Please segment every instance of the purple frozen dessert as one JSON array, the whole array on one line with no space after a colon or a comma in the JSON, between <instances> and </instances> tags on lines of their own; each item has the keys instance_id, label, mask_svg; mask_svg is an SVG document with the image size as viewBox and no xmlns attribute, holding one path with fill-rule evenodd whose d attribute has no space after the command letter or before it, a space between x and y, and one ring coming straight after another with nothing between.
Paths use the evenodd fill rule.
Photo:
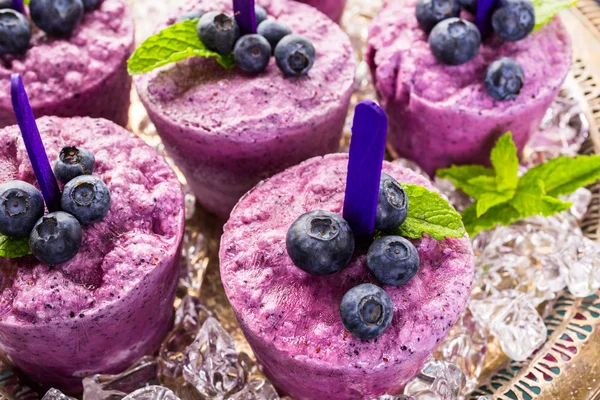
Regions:
<instances>
[{"instance_id":1,"label":"purple frozen dessert","mask_svg":"<svg viewBox=\"0 0 600 400\"><path fill-rule=\"evenodd\" d=\"M394 314L391 324L376 340L362 341L345 330L340 317L340 303L346 291L363 283L377 283L366 268L366 250L357 250L347 268L330 276L313 276L296 267L286 251L286 236L289 226L301 215L312 210L324 210L341 214L343 203L348 161L348 155L336 154L309 160L259 184L238 203L225 227L220 250L221 273L226 292L246 337L271 380L279 389L297 400L329 399L334 400L362 399L369 400L385 393L396 394L415 373L448 332L464 309L469 296L474 272L473 252L468 238L437 241L427 235L414 242L421 261L417 275L403 287L383 286L393 302ZM424 176L385 161L382 170L399 181L421 185L433 190L432 185Z\"/></svg>"},{"instance_id":2,"label":"purple frozen dessert","mask_svg":"<svg viewBox=\"0 0 600 400\"><path fill-rule=\"evenodd\" d=\"M213 59L191 58L133 78L139 94L167 149L185 175L192 189L204 207L222 217L227 217L239 198L261 180L309 158L338 150L354 81L355 61L348 36L326 16L307 5L292 1L280 0L266 0L258 2L267 9L269 17L287 23L295 34L303 35L312 41L316 50L316 62L306 77L286 78L278 68L273 57L265 71L259 74L248 74L237 68L227 71ZM189 9L232 11L231 0L204 0L189 3ZM171 18L166 24L172 24L177 18Z\"/></svg>"},{"instance_id":3,"label":"purple frozen dessert","mask_svg":"<svg viewBox=\"0 0 600 400\"><path fill-rule=\"evenodd\" d=\"M62 117L85 116L106 118L123 126L127 125L130 100L131 80L127 72L126 61L133 51L134 41L134 25L131 13L124 0L103 0L97 9L85 13L79 25L70 37L51 37L34 26L30 47L24 55L16 55L0 54L0 128L8 126L16 123L12 108L9 87L11 73L20 73L27 88L30 100L35 116L53 115Z\"/></svg>"},{"instance_id":4,"label":"purple frozen dessert","mask_svg":"<svg viewBox=\"0 0 600 400\"><path fill-rule=\"evenodd\" d=\"M367 56L379 98L390 119L389 140L393 148L400 156L414 160L429 174L434 174L437 169L456 164L488 163L491 149L500 135L510 131L520 151L535 131L549 106L558 93L571 65L571 42L567 32L558 18L538 31L517 42L505 42L495 35L483 41L478 55L470 61L460 66L442 65L433 55L428 42L428 35L418 24L415 12L417 0L395 0L386 2L370 28ZM513 58L523 67L525 78L524 86L514 101L496 101L485 91L484 82L487 68L495 61L503 57ZM464 12L463 17L473 19Z\"/></svg>"},{"instance_id":5,"label":"purple frozen dessert","mask_svg":"<svg viewBox=\"0 0 600 400\"><path fill-rule=\"evenodd\" d=\"M344 9L346 5L346 0L297 0L310 5L316 8L325 14L329 17L336 22L340 22Z\"/></svg>"},{"instance_id":6,"label":"purple frozen dessert","mask_svg":"<svg viewBox=\"0 0 600 400\"><path fill-rule=\"evenodd\" d=\"M81 378L98 373L118 373L144 355L154 353L169 330L173 312L173 302L178 278L181 246L184 224L183 193L175 175L162 156L122 127L103 119L43 117L37 121L49 157L53 161L64 146L81 146L94 153L96 161L94 175L102 179L110 189L112 205L104 221L83 228L83 244L74 259L53 268L41 263L31 256L17 259L0 259L0 347L17 366L37 382L72 392L81 391ZM0 182L16 179L32 183L35 179L18 127L13 125L0 131Z\"/></svg>"}]
</instances>

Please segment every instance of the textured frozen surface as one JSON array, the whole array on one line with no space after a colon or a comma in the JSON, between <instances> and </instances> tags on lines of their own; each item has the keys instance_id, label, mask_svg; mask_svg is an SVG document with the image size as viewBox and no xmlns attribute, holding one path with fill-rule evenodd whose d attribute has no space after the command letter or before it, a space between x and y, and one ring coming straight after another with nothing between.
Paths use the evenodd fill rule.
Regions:
<instances>
[{"instance_id":1,"label":"textured frozen surface","mask_svg":"<svg viewBox=\"0 0 600 400\"><path fill-rule=\"evenodd\" d=\"M161 156L128 131L108 121L85 118L63 119L45 116L37 121L50 159L54 160L62 147L69 145L81 146L95 152L96 166L94 174L104 180L111 191L112 204L108 215L102 222L84 228L83 243L78 256L66 263L52 269L31 257L2 261L2 278L0 282L0 344L16 364L37 380L46 384L69 389L81 388L81 378L99 372L111 373L122 370L144 354L155 350L168 331L179 270L180 252L184 222L183 193L174 173ZM0 131L0 181L18 179L34 183L34 178L18 128L14 126Z\"/></svg>"},{"instance_id":2,"label":"textured frozen surface","mask_svg":"<svg viewBox=\"0 0 600 400\"><path fill-rule=\"evenodd\" d=\"M315 64L307 76L299 78L285 78L272 59L266 71L257 75L249 75L237 69L226 71L213 60L192 58L134 78L140 96L165 145L167 151L184 173L192 189L204 207L226 218L239 198L261 180L309 158L338 150L354 80L355 62L349 38L338 26L322 14L303 4L281 0L257 1L266 8L271 16L290 25L294 32L308 37L315 45L317 56ZM203 9L231 11L231 0L200 0L186 5L187 9ZM166 24L172 23L176 18L170 18Z\"/></svg>"},{"instance_id":3,"label":"textured frozen surface","mask_svg":"<svg viewBox=\"0 0 600 400\"><path fill-rule=\"evenodd\" d=\"M114 121L123 126L127 124L127 116L130 100L131 80L126 71L126 61L133 49L134 33L133 17L124 0L104 0L97 10L85 13L82 22L69 39L48 37L42 30L34 29L30 49L22 56L0 55L0 128L16 123L12 112L9 85L10 73L21 73L36 117L47 115L56 115L64 117L81 116L102 117Z\"/></svg>"},{"instance_id":4,"label":"textured frozen surface","mask_svg":"<svg viewBox=\"0 0 600 400\"><path fill-rule=\"evenodd\" d=\"M348 267L340 273L325 277L310 276L293 265L285 249L285 235L290 224L300 215L310 210L323 209L339 213L342 207L346 175L347 155L338 154L310 160L286 171L257 186L239 202L225 228L220 255L222 276L226 291L248 340L268 375L276 385L296 399L319 398L342 399L353 398L368 399L397 389L415 373L452 326L462 311L469 295L473 274L473 255L468 239L452 239L437 241L427 237L415 242L421 258L419 274L403 288L385 287L394 302L395 315L391 325L377 341L363 342L346 332L339 316L339 302L347 290L361 283L374 281L366 269L364 253L355 256ZM384 171L401 181L432 187L431 183L424 177L394 164L384 163ZM315 383L307 387L307 380Z\"/></svg>"}]
</instances>

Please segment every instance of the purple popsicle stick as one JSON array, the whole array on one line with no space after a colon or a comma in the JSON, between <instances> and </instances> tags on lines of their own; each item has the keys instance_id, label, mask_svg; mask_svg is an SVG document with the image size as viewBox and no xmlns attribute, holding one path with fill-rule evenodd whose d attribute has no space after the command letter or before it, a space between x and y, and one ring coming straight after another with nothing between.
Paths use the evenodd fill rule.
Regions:
<instances>
[{"instance_id":1,"label":"purple popsicle stick","mask_svg":"<svg viewBox=\"0 0 600 400\"><path fill-rule=\"evenodd\" d=\"M16 119L21 131L25 146L37 180L39 185L47 207L50 212L58 211L60 208L60 198L61 194L54 174L52 169L39 132L28 97L23 84L20 74L11 74L11 94L13 109Z\"/></svg>"},{"instance_id":2,"label":"purple popsicle stick","mask_svg":"<svg viewBox=\"0 0 600 400\"><path fill-rule=\"evenodd\" d=\"M475 22L483 38L491 31L490 20L490 15L494 8L496 4L497 0L478 0L477 10Z\"/></svg>"},{"instance_id":3,"label":"purple popsicle stick","mask_svg":"<svg viewBox=\"0 0 600 400\"><path fill-rule=\"evenodd\" d=\"M355 112L352 131L343 215L351 227L355 236L359 238L367 238L372 237L374 231L382 164L384 157L388 121L385 113L381 107L372 101L363 101L357 105Z\"/></svg>"},{"instance_id":4,"label":"purple popsicle stick","mask_svg":"<svg viewBox=\"0 0 600 400\"><path fill-rule=\"evenodd\" d=\"M237 22L241 30L242 34L257 34L257 26L255 10L255 0L233 0L234 14Z\"/></svg>"},{"instance_id":5,"label":"purple popsicle stick","mask_svg":"<svg viewBox=\"0 0 600 400\"><path fill-rule=\"evenodd\" d=\"M14 10L24 15L26 15L23 0L12 0L12 5Z\"/></svg>"}]
</instances>

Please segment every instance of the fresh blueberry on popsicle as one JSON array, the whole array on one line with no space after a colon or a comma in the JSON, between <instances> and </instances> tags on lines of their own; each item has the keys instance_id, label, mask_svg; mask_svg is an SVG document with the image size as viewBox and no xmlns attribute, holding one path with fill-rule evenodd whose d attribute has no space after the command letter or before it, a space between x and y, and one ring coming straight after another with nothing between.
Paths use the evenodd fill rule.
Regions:
<instances>
[{"instance_id":1,"label":"fresh blueberry on popsicle","mask_svg":"<svg viewBox=\"0 0 600 400\"><path fill-rule=\"evenodd\" d=\"M286 36L292 34L292 29L286 24L275 20L269 19L261 23L258 27L258 34L264 36L270 44L273 50L275 49L279 42Z\"/></svg>"},{"instance_id":2,"label":"fresh blueberry on popsicle","mask_svg":"<svg viewBox=\"0 0 600 400\"><path fill-rule=\"evenodd\" d=\"M340 307L340 312L343 324L346 329L355 336L363 340L370 340L379 337L391 323L393 315L393 307L392 302L389 296L384 290L377 286L372 284L362 284L349 290L343 297Z\"/></svg>"},{"instance_id":3,"label":"fresh blueberry on popsicle","mask_svg":"<svg viewBox=\"0 0 600 400\"><path fill-rule=\"evenodd\" d=\"M92 152L88 150L74 146L70 146L62 149L56 161L55 160L53 171L58 180L64 184L81 175L90 175L93 173L95 164L95 158Z\"/></svg>"},{"instance_id":4,"label":"fresh blueberry on popsicle","mask_svg":"<svg viewBox=\"0 0 600 400\"><path fill-rule=\"evenodd\" d=\"M490 65L486 73L485 82L485 87L488 94L496 100L502 101L513 100L518 96L524 84L524 72L521 66L516 60L506 57L496 61Z\"/></svg>"},{"instance_id":5,"label":"fresh blueberry on popsicle","mask_svg":"<svg viewBox=\"0 0 600 400\"><path fill-rule=\"evenodd\" d=\"M247 72L254 73L263 72L269 63L272 51L271 46L266 38L257 34L249 34L241 37L237 42L234 48L234 58L238 67Z\"/></svg>"},{"instance_id":6,"label":"fresh blueberry on popsicle","mask_svg":"<svg viewBox=\"0 0 600 400\"><path fill-rule=\"evenodd\" d=\"M82 0L31 0L30 5L30 11L31 17L35 24L42 30L48 34L54 36L70 36L79 24L83 16L84 8Z\"/></svg>"},{"instance_id":7,"label":"fresh blueberry on popsicle","mask_svg":"<svg viewBox=\"0 0 600 400\"><path fill-rule=\"evenodd\" d=\"M259 25L266 20L267 20L268 14L266 10L266 9L259 5L255 5L256 24Z\"/></svg>"},{"instance_id":8,"label":"fresh blueberry on popsicle","mask_svg":"<svg viewBox=\"0 0 600 400\"><path fill-rule=\"evenodd\" d=\"M448 65L461 65L473 59L479 52L481 41L481 36L477 27L472 23L462 19L456 18L451 18L438 23L433 29L429 38L429 43L433 54L439 62Z\"/></svg>"},{"instance_id":9,"label":"fresh blueberry on popsicle","mask_svg":"<svg viewBox=\"0 0 600 400\"><path fill-rule=\"evenodd\" d=\"M101 221L107 214L110 208L111 201L109 189L102 180L97 177L89 175L81 175L68 183L64 188L61 200L61 204L62 210L71 214L83 225L89 225Z\"/></svg>"},{"instance_id":10,"label":"fresh blueberry on popsicle","mask_svg":"<svg viewBox=\"0 0 600 400\"><path fill-rule=\"evenodd\" d=\"M48 214L40 218L31 232L30 239L30 247L34 256L43 263L50 265L58 265L70 260L77 254L81 246L82 240L82 231L81 226L77 219L68 213L61 211Z\"/></svg>"},{"instance_id":11,"label":"fresh blueberry on popsicle","mask_svg":"<svg viewBox=\"0 0 600 400\"><path fill-rule=\"evenodd\" d=\"M23 54L29 47L32 32L31 31L31 26L27 18L23 15L9 8L0 9L0 53L5 54Z\"/></svg>"},{"instance_id":12,"label":"fresh blueberry on popsicle","mask_svg":"<svg viewBox=\"0 0 600 400\"><path fill-rule=\"evenodd\" d=\"M350 261L354 250L355 244L353 233L347 222L340 215L327 211L313 211L302 215L290 226L286 238L286 246L288 254L296 266L308 273L320 276L329 275L339 271L346 267Z\"/></svg>"},{"instance_id":13,"label":"fresh blueberry on popsicle","mask_svg":"<svg viewBox=\"0 0 600 400\"><path fill-rule=\"evenodd\" d=\"M460 6L458 0L418 0L416 7L416 16L419 24L424 31L429 32L432 30L437 23L448 18L460 16Z\"/></svg>"},{"instance_id":14,"label":"fresh blueberry on popsicle","mask_svg":"<svg viewBox=\"0 0 600 400\"><path fill-rule=\"evenodd\" d=\"M85 12L86 11L87 12L92 11L98 8L102 2L104 0L82 0Z\"/></svg>"},{"instance_id":15,"label":"fresh blueberry on popsicle","mask_svg":"<svg viewBox=\"0 0 600 400\"><path fill-rule=\"evenodd\" d=\"M517 41L523 39L532 32L535 25L535 10L530 0L502 0L501 5L492 15L492 25L495 32L505 41Z\"/></svg>"},{"instance_id":16,"label":"fresh blueberry on popsicle","mask_svg":"<svg viewBox=\"0 0 600 400\"><path fill-rule=\"evenodd\" d=\"M299 35L292 34L284 37L277 45L274 53L278 67L287 76L297 77L307 74L314 64L316 53L313 44L306 38Z\"/></svg>"},{"instance_id":17,"label":"fresh blueberry on popsicle","mask_svg":"<svg viewBox=\"0 0 600 400\"><path fill-rule=\"evenodd\" d=\"M13 9L13 0L0 0L0 9Z\"/></svg>"},{"instance_id":18,"label":"fresh blueberry on popsicle","mask_svg":"<svg viewBox=\"0 0 600 400\"><path fill-rule=\"evenodd\" d=\"M235 44L240 36L240 29L235 19L225 14L217 12L208 12L201 17L197 27L197 31L200 39L207 48L221 54L227 54L232 52Z\"/></svg>"},{"instance_id":19,"label":"fresh blueberry on popsicle","mask_svg":"<svg viewBox=\"0 0 600 400\"><path fill-rule=\"evenodd\" d=\"M413 244L403 237L397 236L386 236L375 241L370 247L367 254L367 267L379 282L385 285L402 286L412 279L416 274L418 270L420 262L419 256L417 251Z\"/></svg>"},{"instance_id":20,"label":"fresh blueberry on popsicle","mask_svg":"<svg viewBox=\"0 0 600 400\"><path fill-rule=\"evenodd\" d=\"M379 190L377 209L375 229L380 230L389 230L399 227L406 219L408 212L408 198L406 193L400 184L392 177L382 172Z\"/></svg>"},{"instance_id":21,"label":"fresh blueberry on popsicle","mask_svg":"<svg viewBox=\"0 0 600 400\"><path fill-rule=\"evenodd\" d=\"M32 185L21 181L10 181L0 184L0 233L8 236L19 237L28 237L36 222L44 215L44 201L42 195L39 190Z\"/></svg>"}]
</instances>

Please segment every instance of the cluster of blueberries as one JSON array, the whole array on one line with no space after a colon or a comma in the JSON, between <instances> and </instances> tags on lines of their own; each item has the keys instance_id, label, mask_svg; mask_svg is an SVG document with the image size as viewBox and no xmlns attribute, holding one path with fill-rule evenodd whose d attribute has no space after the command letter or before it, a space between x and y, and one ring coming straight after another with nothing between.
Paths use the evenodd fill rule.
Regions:
<instances>
[{"instance_id":1,"label":"cluster of blueberries","mask_svg":"<svg viewBox=\"0 0 600 400\"><path fill-rule=\"evenodd\" d=\"M64 147L54 165L54 172L58 180L65 184L61 199L61 211L51 213L44 215L44 200L39 190L30 184L22 181L10 181L0 184L0 233L9 237L22 238L29 236L29 245L34 256L43 263L50 265L57 265L72 259L78 252L82 243L82 225L89 225L102 221L107 214L111 203L109 189L100 178L91 175L95 165L95 157L90 151L76 147Z\"/></svg>"},{"instance_id":2,"label":"cluster of blueberries","mask_svg":"<svg viewBox=\"0 0 600 400\"><path fill-rule=\"evenodd\" d=\"M39 29L52 36L64 37L71 35L82 19L84 12L96 9L102 0L31 0L29 7L31 19ZM32 31L30 22L26 16L14 10L12 0L0 0L0 54L24 54L29 47Z\"/></svg>"},{"instance_id":3,"label":"cluster of blueberries","mask_svg":"<svg viewBox=\"0 0 600 400\"><path fill-rule=\"evenodd\" d=\"M348 223L337 214L327 211L311 211L299 217L289 228L286 238L286 246L288 254L296 266L308 273L319 276L329 275L340 271L348 265L354 253L355 243L354 235ZM390 324L393 316L393 304L388 294L381 288L372 284L361 284L348 291L342 299L340 309L342 321L346 329L360 339L367 340L379 337ZM417 274L420 263L418 252L411 242L401 236L383 236L372 243L368 250L366 261L369 271L382 285L403 286ZM400 184L389 175L382 174L379 190L375 229L384 232L397 228L406 220L409 205L406 193Z\"/></svg>"},{"instance_id":4,"label":"cluster of blueberries","mask_svg":"<svg viewBox=\"0 0 600 400\"><path fill-rule=\"evenodd\" d=\"M429 43L433 54L439 62L449 65L461 65L471 60L478 54L481 43L481 34L474 24L460 17L461 7L475 15L477 11L477 0L419 0L416 7L416 16L421 28L430 34ZM532 32L535 25L535 11L531 0L499 0L496 7L491 14L491 24L495 32L501 39L512 42L522 40ZM484 85L489 95L496 100L502 101L515 99L520 92L524 83L524 73L520 64L512 58L504 57L492 63L486 73Z\"/></svg>"},{"instance_id":5,"label":"cluster of blueberries","mask_svg":"<svg viewBox=\"0 0 600 400\"><path fill-rule=\"evenodd\" d=\"M205 13L197 11L184 15L179 19L195 19L200 18L197 28L198 36L205 46L209 49L223 55L233 53L237 66L248 73L258 73L264 71L268 65L272 55L274 55L279 68L286 76L295 77L306 75L313 66L316 56L315 49L312 43L303 36L293 34L289 26L281 22L268 18L267 10L256 4L255 9L257 24L257 34L241 35L240 29L234 17L216 11Z\"/></svg>"}]
</instances>

